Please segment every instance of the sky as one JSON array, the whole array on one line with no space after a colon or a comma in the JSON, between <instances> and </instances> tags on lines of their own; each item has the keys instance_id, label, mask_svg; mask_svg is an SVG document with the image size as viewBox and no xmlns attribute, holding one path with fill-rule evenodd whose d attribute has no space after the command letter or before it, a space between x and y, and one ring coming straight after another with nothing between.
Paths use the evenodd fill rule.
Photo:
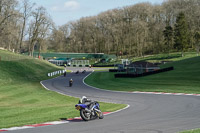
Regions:
<instances>
[{"instance_id":1,"label":"sky","mask_svg":"<svg viewBox=\"0 0 200 133\"><path fill-rule=\"evenodd\" d=\"M83 17L92 16L98 15L100 13L111 9L125 7L123 6L128 6L133 5L139 3L145 2L149 2L153 4L158 4L162 3L163 0L29 0L30 2L35 3L36 3L37 6L41 6L45 7L56 25L59 26L63 25L71 21L74 21L79 19ZM22 0L18 0L20 1Z\"/></svg>"}]
</instances>

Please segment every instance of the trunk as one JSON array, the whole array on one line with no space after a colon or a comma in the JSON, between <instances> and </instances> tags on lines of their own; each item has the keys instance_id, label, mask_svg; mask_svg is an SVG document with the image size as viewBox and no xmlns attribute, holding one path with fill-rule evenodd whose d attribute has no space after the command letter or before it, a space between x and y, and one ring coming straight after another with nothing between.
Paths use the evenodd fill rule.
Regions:
<instances>
[{"instance_id":1,"label":"trunk","mask_svg":"<svg viewBox=\"0 0 200 133\"><path fill-rule=\"evenodd\" d=\"M40 43L39 45L39 47L38 58L40 59L41 47Z\"/></svg>"},{"instance_id":2,"label":"trunk","mask_svg":"<svg viewBox=\"0 0 200 133\"><path fill-rule=\"evenodd\" d=\"M28 48L28 55L31 56L31 47L29 43Z\"/></svg>"},{"instance_id":3,"label":"trunk","mask_svg":"<svg viewBox=\"0 0 200 133\"><path fill-rule=\"evenodd\" d=\"M182 53L182 57L184 57L184 52L182 51L181 55Z\"/></svg>"},{"instance_id":4,"label":"trunk","mask_svg":"<svg viewBox=\"0 0 200 133\"><path fill-rule=\"evenodd\" d=\"M34 47L35 45L33 43L31 50L31 56L34 57L34 53L33 55L34 51Z\"/></svg>"},{"instance_id":5,"label":"trunk","mask_svg":"<svg viewBox=\"0 0 200 133\"><path fill-rule=\"evenodd\" d=\"M20 43L19 52L21 53L22 46L22 42L23 40L25 27L26 21L24 20L22 29L20 39Z\"/></svg>"}]
</instances>

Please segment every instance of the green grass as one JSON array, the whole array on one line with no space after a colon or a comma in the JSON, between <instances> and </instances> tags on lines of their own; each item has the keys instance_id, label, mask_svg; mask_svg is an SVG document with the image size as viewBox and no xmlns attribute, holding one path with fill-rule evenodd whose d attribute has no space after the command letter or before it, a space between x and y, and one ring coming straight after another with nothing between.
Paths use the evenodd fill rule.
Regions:
<instances>
[{"instance_id":1,"label":"green grass","mask_svg":"<svg viewBox=\"0 0 200 133\"><path fill-rule=\"evenodd\" d=\"M150 56L141 57L131 58L132 61L140 61L142 60L150 62L154 62L169 61L179 61L181 60L190 58L195 57L197 56L196 52L185 52L183 58L181 52L174 52L176 53L165 54L149 55Z\"/></svg>"},{"instance_id":2,"label":"green grass","mask_svg":"<svg viewBox=\"0 0 200 133\"><path fill-rule=\"evenodd\" d=\"M146 61L154 63L158 63L164 61L168 61L172 62L175 61L179 61L181 60L190 58L198 56L197 55L197 53L195 52L185 52L183 57L182 58L182 53L180 52L176 52L168 54L165 53L153 55L147 55L143 57L135 57L129 56L131 57L123 56L121 57L117 60L113 62L99 63L95 64L98 65L110 65L119 64L121 63L121 59L128 59L133 62L138 61Z\"/></svg>"},{"instance_id":3,"label":"green grass","mask_svg":"<svg viewBox=\"0 0 200 133\"><path fill-rule=\"evenodd\" d=\"M185 131L179 133L200 133L200 129L195 129L197 130Z\"/></svg>"},{"instance_id":4,"label":"green grass","mask_svg":"<svg viewBox=\"0 0 200 133\"><path fill-rule=\"evenodd\" d=\"M95 72L87 78L85 80L86 83L93 86L103 89L122 91L137 91L158 92L164 92L185 93L200 93L200 68L199 70L200 62L200 57L193 57L195 58L191 58L178 61L161 66L162 67L174 66L175 70L158 74L143 77L135 78L114 78L115 73L103 72Z\"/></svg>"},{"instance_id":5,"label":"green grass","mask_svg":"<svg viewBox=\"0 0 200 133\"><path fill-rule=\"evenodd\" d=\"M47 73L62 69L62 68L56 66L48 63L47 61L43 61L36 59L31 58L24 56L18 55L5 51L0 51L1 60L0 63L0 129L9 127L25 125L50 121L60 120L60 118L71 118L79 116L79 112L74 109L74 105L78 102L78 99L73 97L65 96L59 94L54 92L45 90L39 83L42 80L48 79ZM101 103L101 109L106 112L113 111L124 107L127 105L118 105L105 103Z\"/></svg>"}]
</instances>

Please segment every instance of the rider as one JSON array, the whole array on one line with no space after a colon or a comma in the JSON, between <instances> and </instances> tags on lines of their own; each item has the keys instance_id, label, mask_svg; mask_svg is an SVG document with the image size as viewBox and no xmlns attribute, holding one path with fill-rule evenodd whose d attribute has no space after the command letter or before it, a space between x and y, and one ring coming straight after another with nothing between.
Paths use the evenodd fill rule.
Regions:
<instances>
[{"instance_id":1,"label":"rider","mask_svg":"<svg viewBox=\"0 0 200 133\"><path fill-rule=\"evenodd\" d=\"M79 103L80 104L85 104L90 107L88 108L90 109L95 105L95 101L91 101L93 100L87 98L86 96L82 96L82 98L80 98Z\"/></svg>"},{"instance_id":2,"label":"rider","mask_svg":"<svg viewBox=\"0 0 200 133\"><path fill-rule=\"evenodd\" d=\"M72 86L73 80L71 78L69 81L69 85Z\"/></svg>"}]
</instances>

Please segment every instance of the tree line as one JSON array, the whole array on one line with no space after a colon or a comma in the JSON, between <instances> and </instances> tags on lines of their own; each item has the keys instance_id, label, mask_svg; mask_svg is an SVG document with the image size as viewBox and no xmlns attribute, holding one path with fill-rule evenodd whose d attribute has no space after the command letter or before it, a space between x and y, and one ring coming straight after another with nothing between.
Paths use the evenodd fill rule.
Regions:
<instances>
[{"instance_id":1,"label":"tree line","mask_svg":"<svg viewBox=\"0 0 200 133\"><path fill-rule=\"evenodd\" d=\"M43 7L39 7L35 8L35 5L31 3L27 0L23 0L21 4L17 3L16 0L1 0L0 5L0 46L9 49L14 49L19 52L28 51L31 56L34 50L41 52L42 51L67 52L90 53L101 53L131 56L136 56L140 57L145 55L163 53L168 53L177 51L181 51L183 56L185 51L191 51L196 50L199 54L200 44L200 0L165 0L161 5L153 5L149 3L140 3L135 5L114 9L104 12L103 12L96 16L86 17L80 19L76 21L69 22L62 26L58 27L55 26L47 12Z\"/></svg>"},{"instance_id":2,"label":"tree line","mask_svg":"<svg viewBox=\"0 0 200 133\"><path fill-rule=\"evenodd\" d=\"M36 47L39 52L41 50L43 45L46 41L50 33L50 30L53 25L53 22L47 12L45 8L41 6L36 6L36 4L32 3L28 0L22 0L20 4L17 0L0 0L0 47L20 53L28 51L30 56L32 56L35 49Z\"/></svg>"}]
</instances>

